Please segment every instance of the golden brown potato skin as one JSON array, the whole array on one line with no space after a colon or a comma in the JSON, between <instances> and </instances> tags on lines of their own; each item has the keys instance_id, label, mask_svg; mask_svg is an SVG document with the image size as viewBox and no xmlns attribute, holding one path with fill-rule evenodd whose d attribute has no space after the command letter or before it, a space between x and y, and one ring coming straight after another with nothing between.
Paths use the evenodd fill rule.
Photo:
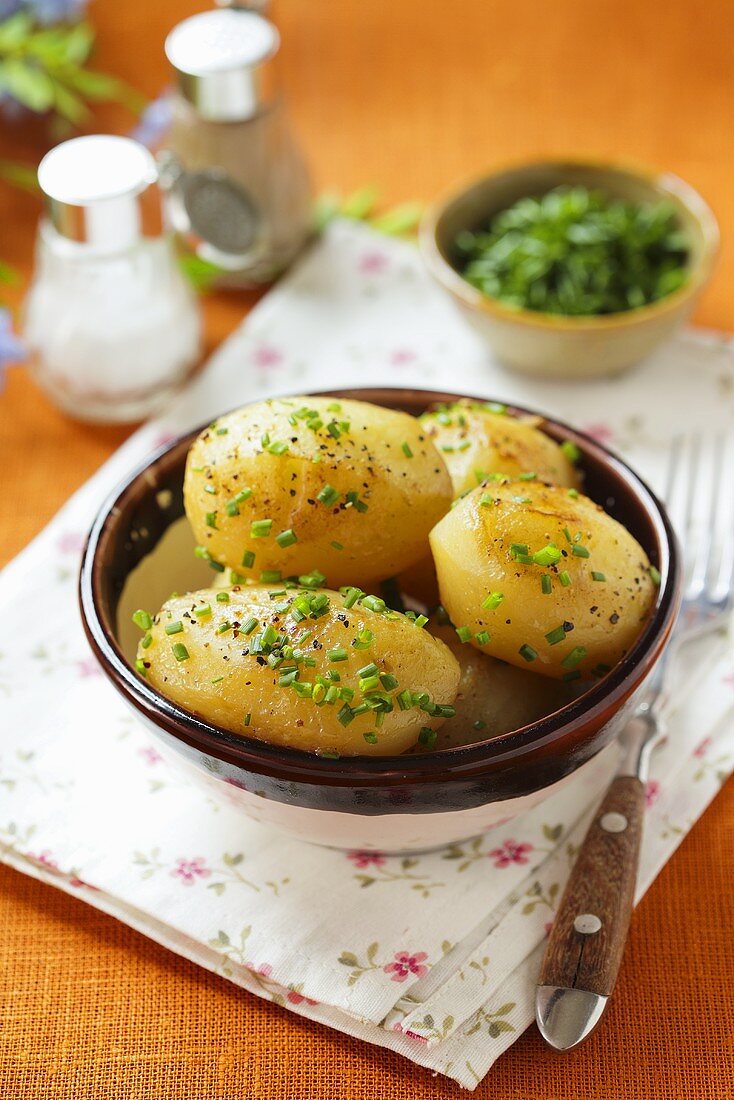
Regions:
<instances>
[{"instance_id":1,"label":"golden brown potato skin","mask_svg":"<svg viewBox=\"0 0 734 1100\"><path fill-rule=\"evenodd\" d=\"M646 554L629 532L588 498L569 496L569 490L534 482L494 483L480 487L465 497L436 526L430 536L442 601L453 623L470 628L473 635L486 629L492 637L482 648L488 654L546 676L560 678L587 677L615 664L634 643L654 603L655 591ZM558 563L550 566L518 561L513 546L526 546L530 556L545 548L552 543L562 555ZM482 602L493 591L503 597L497 608L483 609ZM564 626L564 638L553 644L544 636ZM542 593L542 575L550 577L551 593ZM569 585L561 584L560 573L568 573ZM491 498L488 507L482 504L483 493ZM595 581L592 571L605 577Z\"/></svg>"},{"instance_id":2,"label":"golden brown potato skin","mask_svg":"<svg viewBox=\"0 0 734 1100\"><path fill-rule=\"evenodd\" d=\"M418 420L406 414L357 401L312 397L297 397L256 403L229 414L201 433L189 451L184 484L185 509L197 540L215 560L257 581L263 571L280 571L285 578L320 571L333 589L347 583L370 589L380 580L396 574L423 556L429 531L449 506L452 486L444 463ZM252 521L273 520L267 537L251 537ZM278 544L276 536L291 529L299 540L286 548ZM333 503L320 502L317 494L329 485L340 495ZM227 512L238 492L251 489L249 498L236 505L236 515ZM242 566L247 551L256 554L253 567ZM272 446L287 445L285 454L270 453ZM297 415L306 409L314 414L309 420ZM316 413L322 425L313 431L306 425L316 423ZM358 501L350 503L346 493L358 493Z\"/></svg>"},{"instance_id":3,"label":"golden brown potato skin","mask_svg":"<svg viewBox=\"0 0 734 1100\"><path fill-rule=\"evenodd\" d=\"M573 694L569 686L532 673L491 657L471 645L460 642L453 626L431 626L431 633L445 642L460 664L461 675L454 705L456 712L438 731L434 749L452 748L477 743L514 731L551 714L571 700Z\"/></svg>"},{"instance_id":4,"label":"golden brown potato skin","mask_svg":"<svg viewBox=\"0 0 734 1100\"><path fill-rule=\"evenodd\" d=\"M495 473L502 473L514 478L523 473L535 473L538 479L553 484L578 488L580 483L577 471L556 442L540 430L543 421L536 417L521 419L499 412L493 412L486 406L470 402L461 402L451 406L424 414L421 420L427 434L441 453L451 476L454 496L475 487L482 478Z\"/></svg>"},{"instance_id":5,"label":"golden brown potato skin","mask_svg":"<svg viewBox=\"0 0 734 1100\"><path fill-rule=\"evenodd\" d=\"M292 641L308 629L314 633L303 645L304 654L315 659L315 667L299 664L299 680L314 682L316 675L335 670L341 678L336 685L354 688L353 708L363 701L356 671L373 662L381 673L390 673L399 681L391 696L404 689L428 692L433 703L452 704L459 680L459 665L447 647L401 614L373 612L359 605L346 610L340 593L324 590L330 601L325 615L297 623L286 609L277 610L302 590L290 590L287 597L271 598L267 585L229 589L229 603L217 602L217 589L208 589L169 599L154 619L151 644L138 650L148 681L165 696L188 711L237 734L251 736L274 744L321 753L376 755L397 755L414 745L423 726L436 730L445 719L430 716L416 706L401 711L397 703L378 729L373 710L356 716L345 726L336 718L345 700L317 705L309 698L301 698L292 687L278 686L282 669L272 669L263 659L247 652L251 639L269 624ZM368 649L356 649L351 642L365 628L373 632L372 642ZM259 621L253 634L246 635L237 631L251 615ZM347 659L333 662L327 653L341 647L347 651ZM177 661L173 646L184 644L189 658ZM193 610L209 605L211 614L199 619ZM165 626L181 622L183 630L168 635ZM366 742L364 734L376 734L376 743ZM225 622L232 625L225 633L216 632ZM248 712L252 721L244 725Z\"/></svg>"}]
</instances>

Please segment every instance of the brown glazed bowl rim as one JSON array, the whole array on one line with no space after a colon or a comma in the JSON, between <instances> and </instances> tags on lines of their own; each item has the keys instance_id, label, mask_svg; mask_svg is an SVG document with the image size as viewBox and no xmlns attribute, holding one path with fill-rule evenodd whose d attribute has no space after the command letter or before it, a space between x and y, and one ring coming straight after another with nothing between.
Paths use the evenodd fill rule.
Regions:
<instances>
[{"instance_id":1,"label":"brown glazed bowl rim","mask_svg":"<svg viewBox=\"0 0 734 1100\"><path fill-rule=\"evenodd\" d=\"M605 466L644 509L662 553L657 565L662 575L655 608L636 643L617 665L580 697L534 723L494 738L462 747L437 750L427 754L400 756L345 756L334 759L232 733L195 716L161 695L132 668L122 653L115 637L115 625L104 610L103 579L108 549L125 502L132 495L155 491L155 480L149 474L196 437L204 425L163 446L135 468L112 491L101 506L88 535L80 568L79 593L82 622L89 642L106 675L130 705L160 729L204 753L257 774L270 775L282 781L324 785L372 787L410 783L442 783L489 775L493 770L522 763L525 756L588 727L592 721L603 726L644 679L666 645L677 614L680 598L680 565L676 539L666 512L652 491L626 463L590 437L555 418L515 404L507 404L509 414L539 416L555 438L571 440ZM313 396L331 396L368 401L389 396L394 408L403 402L425 401L425 406L463 399L487 402L490 398L419 389L366 387L346 390L311 391Z\"/></svg>"}]
</instances>

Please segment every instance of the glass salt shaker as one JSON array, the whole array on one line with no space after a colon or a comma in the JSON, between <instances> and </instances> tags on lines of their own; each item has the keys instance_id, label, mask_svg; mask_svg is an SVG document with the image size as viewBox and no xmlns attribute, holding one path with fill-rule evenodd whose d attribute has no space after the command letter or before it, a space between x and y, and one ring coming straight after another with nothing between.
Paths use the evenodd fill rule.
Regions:
<instances>
[{"instance_id":1,"label":"glass salt shaker","mask_svg":"<svg viewBox=\"0 0 734 1100\"><path fill-rule=\"evenodd\" d=\"M170 97L171 126L159 158L167 219L193 253L216 268L213 281L223 286L251 286L272 280L294 259L309 237L312 223L311 190L307 168L290 128L284 104L277 87L275 60L281 42L275 26L256 11L230 7L194 15L176 26L166 40L165 51L175 73L176 87Z\"/></svg>"},{"instance_id":2,"label":"glass salt shaker","mask_svg":"<svg viewBox=\"0 0 734 1100\"><path fill-rule=\"evenodd\" d=\"M90 135L69 140L52 149L39 164L38 178L48 212L39 225L35 274L25 305L25 336L32 353L31 368L38 382L61 409L79 419L98 422L128 422L142 419L161 409L188 377L200 356L201 324L198 303L179 269L169 234L164 234L155 160L146 148L131 139L105 135Z\"/></svg>"}]
</instances>

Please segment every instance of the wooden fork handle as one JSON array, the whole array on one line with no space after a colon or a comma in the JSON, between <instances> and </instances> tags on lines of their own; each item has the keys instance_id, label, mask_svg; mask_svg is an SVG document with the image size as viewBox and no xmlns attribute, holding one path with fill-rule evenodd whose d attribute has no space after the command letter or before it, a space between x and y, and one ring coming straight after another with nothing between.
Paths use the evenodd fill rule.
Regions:
<instances>
[{"instance_id":1,"label":"wooden fork handle","mask_svg":"<svg viewBox=\"0 0 734 1100\"><path fill-rule=\"evenodd\" d=\"M636 776L618 776L611 784L585 837L560 904L549 938L538 981L546 1002L558 999L563 991L576 991L603 999L593 1024L573 1043L566 1034L563 1044L557 1044L540 1028L547 1040L558 1049L568 1049L587 1036L600 1017L606 1001L613 991L624 950L634 898L645 804L644 785Z\"/></svg>"}]
</instances>

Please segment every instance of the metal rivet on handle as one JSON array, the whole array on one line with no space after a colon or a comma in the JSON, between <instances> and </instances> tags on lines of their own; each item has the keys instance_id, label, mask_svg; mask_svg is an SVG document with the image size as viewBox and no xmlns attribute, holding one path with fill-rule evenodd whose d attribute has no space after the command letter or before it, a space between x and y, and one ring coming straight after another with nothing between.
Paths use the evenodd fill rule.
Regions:
<instances>
[{"instance_id":1,"label":"metal rivet on handle","mask_svg":"<svg viewBox=\"0 0 734 1100\"><path fill-rule=\"evenodd\" d=\"M597 933L602 928L602 923L599 917L594 914L587 913L578 915L574 921L574 929L578 932L585 935L589 935Z\"/></svg>"},{"instance_id":2,"label":"metal rivet on handle","mask_svg":"<svg viewBox=\"0 0 734 1100\"><path fill-rule=\"evenodd\" d=\"M623 814L615 812L610 812L603 815L600 821L600 826L604 831L612 833L621 833L628 827L628 820Z\"/></svg>"}]
</instances>

